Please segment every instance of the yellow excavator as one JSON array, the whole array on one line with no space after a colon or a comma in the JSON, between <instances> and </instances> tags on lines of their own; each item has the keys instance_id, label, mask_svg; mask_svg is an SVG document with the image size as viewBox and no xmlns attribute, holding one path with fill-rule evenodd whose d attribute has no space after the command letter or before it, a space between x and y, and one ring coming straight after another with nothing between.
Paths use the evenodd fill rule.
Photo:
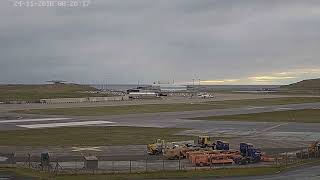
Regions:
<instances>
[{"instance_id":1,"label":"yellow excavator","mask_svg":"<svg viewBox=\"0 0 320 180\"><path fill-rule=\"evenodd\" d=\"M188 151L203 150L209 150L207 151L214 149L215 144L211 141L209 136L198 136L198 137L195 143L193 144L170 144L166 146L163 150L163 156L168 159L181 159L185 158Z\"/></svg>"},{"instance_id":2,"label":"yellow excavator","mask_svg":"<svg viewBox=\"0 0 320 180\"><path fill-rule=\"evenodd\" d=\"M149 144L147 146L147 153L150 155L157 155L162 154L164 149L165 149L166 145L164 140L158 139L155 143Z\"/></svg>"},{"instance_id":3,"label":"yellow excavator","mask_svg":"<svg viewBox=\"0 0 320 180\"><path fill-rule=\"evenodd\" d=\"M215 145L216 144L211 141L209 136L200 136L198 137L197 146L198 146L202 148L209 148L207 147L211 148L214 148Z\"/></svg>"},{"instance_id":4,"label":"yellow excavator","mask_svg":"<svg viewBox=\"0 0 320 180\"><path fill-rule=\"evenodd\" d=\"M171 143L165 143L165 140L158 139L155 143L149 144L147 146L147 153L150 155L157 155L162 154L169 159L177 158L181 156L184 156L186 151L191 148L193 148L214 149L215 143L214 143L211 141L209 136L198 136L196 143L193 145L189 146L185 144L174 145Z\"/></svg>"}]
</instances>

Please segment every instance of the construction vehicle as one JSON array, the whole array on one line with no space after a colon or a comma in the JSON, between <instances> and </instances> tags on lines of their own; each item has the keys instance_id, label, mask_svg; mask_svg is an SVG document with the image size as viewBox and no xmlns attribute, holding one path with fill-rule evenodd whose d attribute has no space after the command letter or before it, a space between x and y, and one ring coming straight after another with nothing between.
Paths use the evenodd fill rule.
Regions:
<instances>
[{"instance_id":1,"label":"construction vehicle","mask_svg":"<svg viewBox=\"0 0 320 180\"><path fill-rule=\"evenodd\" d=\"M182 142L177 142L167 143L166 148L163 149L163 156L168 159L182 159L186 158L187 152L203 150L211 150L213 149L208 147L206 148L199 147L201 146L197 144L195 146L194 141L180 141Z\"/></svg>"},{"instance_id":2,"label":"construction vehicle","mask_svg":"<svg viewBox=\"0 0 320 180\"><path fill-rule=\"evenodd\" d=\"M244 165L250 163L256 163L261 161L266 162L274 162L275 159L264 154L252 144L248 143L240 143L239 151L237 150L230 150L230 146L228 142L219 140L215 143L211 143L209 136L199 136L197 142L193 144L189 142L174 142L165 144L163 140L157 140L157 142L153 144L148 144L148 153L153 155L162 153L164 158L171 159L169 160L187 158L193 164L197 166L205 166L223 164L235 164Z\"/></svg>"},{"instance_id":3,"label":"construction vehicle","mask_svg":"<svg viewBox=\"0 0 320 180\"><path fill-rule=\"evenodd\" d=\"M216 145L216 150L223 150L227 151L230 150L229 143L225 141L218 140L215 145Z\"/></svg>"},{"instance_id":4,"label":"construction vehicle","mask_svg":"<svg viewBox=\"0 0 320 180\"><path fill-rule=\"evenodd\" d=\"M303 151L296 153L296 156L299 158L304 159L309 158L313 158L320 157L320 145L319 141L314 141L316 142L311 143L307 150L308 151Z\"/></svg>"},{"instance_id":5,"label":"construction vehicle","mask_svg":"<svg viewBox=\"0 0 320 180\"><path fill-rule=\"evenodd\" d=\"M189 142L179 143L171 143L164 148L163 149L163 156L168 159L181 159L186 158L187 152L194 152L211 151L215 149L216 144L212 142L211 141L209 136L198 136L196 143ZM228 143L224 141L218 141L219 146L219 150L229 150L229 143Z\"/></svg>"},{"instance_id":6,"label":"construction vehicle","mask_svg":"<svg viewBox=\"0 0 320 180\"><path fill-rule=\"evenodd\" d=\"M198 138L197 145L195 146L203 148L209 148L207 147L214 149L215 145L215 143L211 142L210 137L208 136L199 136Z\"/></svg>"},{"instance_id":7,"label":"construction vehicle","mask_svg":"<svg viewBox=\"0 0 320 180\"><path fill-rule=\"evenodd\" d=\"M186 157L186 152L190 151L191 149L184 145L174 145L171 147L166 147L163 151L163 157L164 157L171 160L178 159L182 159Z\"/></svg>"},{"instance_id":8,"label":"construction vehicle","mask_svg":"<svg viewBox=\"0 0 320 180\"><path fill-rule=\"evenodd\" d=\"M253 144L249 143L240 143L240 154L243 156L236 159L235 158L235 163L241 165L247 164L250 163L255 163L260 162L262 158L262 154L260 150L254 147Z\"/></svg>"},{"instance_id":9,"label":"construction vehicle","mask_svg":"<svg viewBox=\"0 0 320 180\"><path fill-rule=\"evenodd\" d=\"M148 144L147 147L147 153L150 155L157 155L162 154L164 149L165 149L166 145L164 140L158 139L155 143L151 144Z\"/></svg>"},{"instance_id":10,"label":"construction vehicle","mask_svg":"<svg viewBox=\"0 0 320 180\"><path fill-rule=\"evenodd\" d=\"M203 151L202 150L198 151L188 152L187 155L188 158L191 163L197 166L205 166L221 164L232 164L234 163L234 159L240 158L241 156L239 152L240 151L223 151L215 150Z\"/></svg>"}]
</instances>

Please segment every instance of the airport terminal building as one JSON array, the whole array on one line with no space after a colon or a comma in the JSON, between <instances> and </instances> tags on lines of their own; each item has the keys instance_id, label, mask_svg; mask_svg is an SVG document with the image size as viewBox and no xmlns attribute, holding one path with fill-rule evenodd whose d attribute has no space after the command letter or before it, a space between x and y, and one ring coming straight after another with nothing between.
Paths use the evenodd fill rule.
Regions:
<instances>
[{"instance_id":1,"label":"airport terminal building","mask_svg":"<svg viewBox=\"0 0 320 180\"><path fill-rule=\"evenodd\" d=\"M127 94L129 94L129 97L134 98L143 98L147 97L149 98L153 97L168 96L187 96L187 95L189 92L187 86L182 85L170 84L152 84L154 85L143 86L139 86L135 89L131 89L127 90Z\"/></svg>"}]
</instances>

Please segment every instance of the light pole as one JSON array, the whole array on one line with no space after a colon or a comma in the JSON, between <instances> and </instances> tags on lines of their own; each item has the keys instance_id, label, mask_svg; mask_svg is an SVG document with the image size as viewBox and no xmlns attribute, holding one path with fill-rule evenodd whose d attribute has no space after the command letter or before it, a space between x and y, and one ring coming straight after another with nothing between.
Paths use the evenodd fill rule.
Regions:
<instances>
[{"instance_id":1,"label":"light pole","mask_svg":"<svg viewBox=\"0 0 320 180\"><path fill-rule=\"evenodd\" d=\"M192 79L193 83L193 87L192 90L193 88L192 93L192 98L194 96L195 90L195 86L194 88L195 84L195 79Z\"/></svg>"}]
</instances>

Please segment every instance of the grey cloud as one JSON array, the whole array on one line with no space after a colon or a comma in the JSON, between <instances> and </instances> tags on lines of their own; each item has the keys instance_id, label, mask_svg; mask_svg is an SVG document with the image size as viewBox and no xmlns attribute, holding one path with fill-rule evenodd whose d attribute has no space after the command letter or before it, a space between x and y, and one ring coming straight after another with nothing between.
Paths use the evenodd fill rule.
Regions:
<instances>
[{"instance_id":1,"label":"grey cloud","mask_svg":"<svg viewBox=\"0 0 320 180\"><path fill-rule=\"evenodd\" d=\"M165 80L174 78L180 82L190 81L195 74L203 79L224 79L243 78L263 74L286 71L298 68L320 68L319 51L320 1L278 0L203 0L199 1L189 0L163 0L159 1L141 0L93 0L91 5L86 8L21 8L13 7L6 1L0 1L0 82L43 82L49 79L64 79L77 82L103 82L107 78L110 83L134 83L138 81L151 82L158 80Z\"/></svg>"}]
</instances>

